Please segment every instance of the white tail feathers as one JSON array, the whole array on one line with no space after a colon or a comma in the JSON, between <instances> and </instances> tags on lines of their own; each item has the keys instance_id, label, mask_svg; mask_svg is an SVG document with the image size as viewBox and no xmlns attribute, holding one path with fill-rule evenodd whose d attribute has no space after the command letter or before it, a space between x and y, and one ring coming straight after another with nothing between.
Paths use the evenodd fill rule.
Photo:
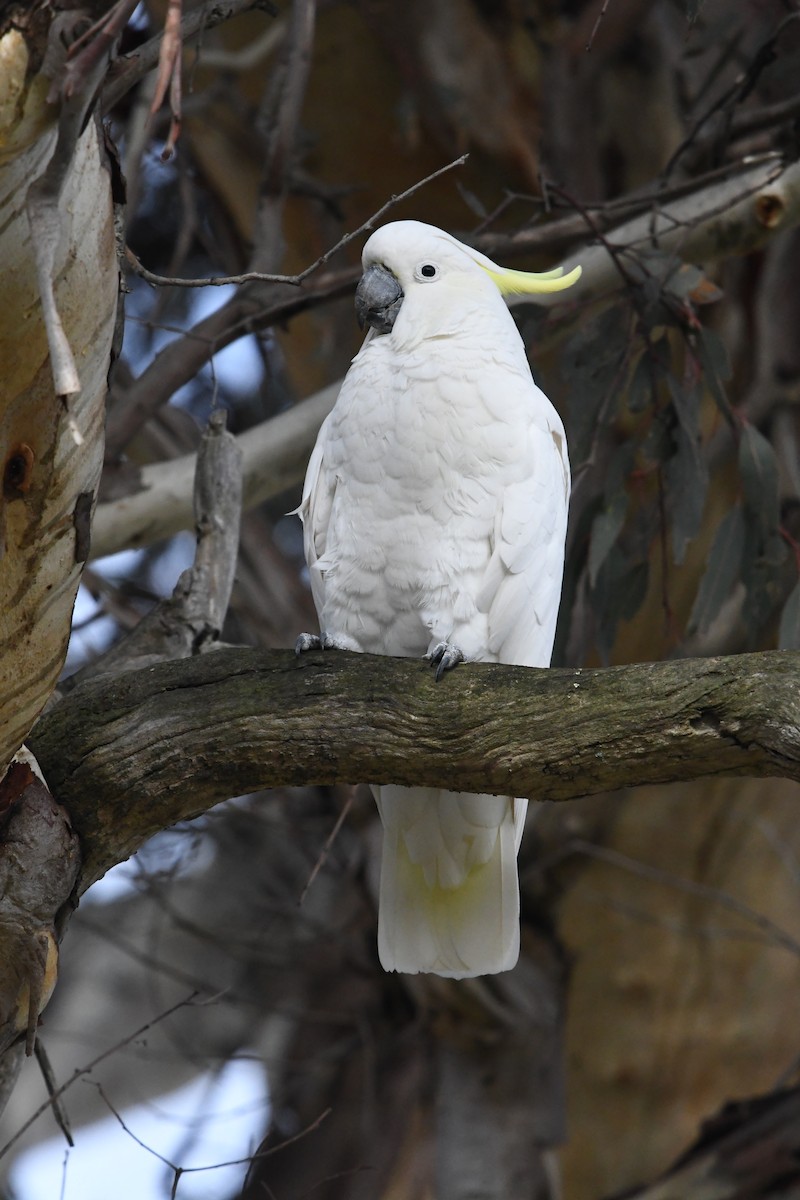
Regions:
<instances>
[{"instance_id":1,"label":"white tail feathers","mask_svg":"<svg viewBox=\"0 0 800 1200\"><path fill-rule=\"evenodd\" d=\"M517 853L528 802L509 798L387 786L374 789L384 828L378 928L379 956L384 969L408 973L427 972L454 978L492 974L513 968L519 956L519 900Z\"/></svg>"}]
</instances>

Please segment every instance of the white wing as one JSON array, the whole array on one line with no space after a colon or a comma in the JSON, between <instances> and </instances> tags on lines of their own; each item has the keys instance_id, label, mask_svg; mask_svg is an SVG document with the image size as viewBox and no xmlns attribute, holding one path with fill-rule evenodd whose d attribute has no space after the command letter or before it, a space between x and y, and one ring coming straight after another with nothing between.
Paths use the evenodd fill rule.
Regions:
<instances>
[{"instance_id":1,"label":"white wing","mask_svg":"<svg viewBox=\"0 0 800 1200\"><path fill-rule=\"evenodd\" d=\"M530 427L525 478L505 488L495 522L493 551L478 598L478 608L488 613L489 653L496 661L533 666L549 666L562 584L570 473L562 424L553 409L544 420Z\"/></svg>"},{"instance_id":2,"label":"white wing","mask_svg":"<svg viewBox=\"0 0 800 1200\"><path fill-rule=\"evenodd\" d=\"M301 503L296 511L303 525L304 551L309 573L313 600L318 614L322 612L324 596L324 580L318 564L325 552L328 528L336 489L336 476L326 468L325 455L327 440L332 414L322 424L307 469Z\"/></svg>"}]
</instances>

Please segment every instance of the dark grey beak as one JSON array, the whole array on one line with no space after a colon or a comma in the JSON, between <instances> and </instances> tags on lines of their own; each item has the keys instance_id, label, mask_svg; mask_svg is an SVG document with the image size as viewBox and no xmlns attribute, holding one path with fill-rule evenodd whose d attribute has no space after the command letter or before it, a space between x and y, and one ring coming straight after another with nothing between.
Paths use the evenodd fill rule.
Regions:
<instances>
[{"instance_id":1,"label":"dark grey beak","mask_svg":"<svg viewBox=\"0 0 800 1200\"><path fill-rule=\"evenodd\" d=\"M355 307L360 329L367 325L384 335L391 331L403 300L404 294L395 276L384 267L378 264L372 264L365 271L358 285L355 296Z\"/></svg>"}]
</instances>

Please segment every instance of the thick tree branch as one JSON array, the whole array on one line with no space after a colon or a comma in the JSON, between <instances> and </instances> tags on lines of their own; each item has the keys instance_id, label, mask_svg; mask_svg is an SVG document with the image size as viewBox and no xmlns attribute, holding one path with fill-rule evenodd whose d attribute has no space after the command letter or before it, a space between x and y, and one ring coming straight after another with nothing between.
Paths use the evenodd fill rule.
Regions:
<instances>
[{"instance_id":1,"label":"thick tree branch","mask_svg":"<svg viewBox=\"0 0 800 1200\"><path fill-rule=\"evenodd\" d=\"M608 232L604 240L571 253L560 264L567 272L580 263L583 275L570 293L573 300L585 301L620 287L621 283L608 248L616 249L630 263L641 250L656 249L677 254L686 262L712 262L732 256L750 253L783 230L795 227L800 221L800 164L794 163L784 169L779 160L769 158L755 164L742 174L691 193L671 204L660 205L654 196L651 211L640 215ZM536 304L551 305L558 300L556 296L536 296ZM517 296L515 303L525 302Z\"/></svg>"},{"instance_id":2,"label":"thick tree branch","mask_svg":"<svg viewBox=\"0 0 800 1200\"><path fill-rule=\"evenodd\" d=\"M542 670L477 663L457 669L438 685L422 661L332 653L304 655L297 661L292 653L223 649L211 656L169 663L80 685L39 722L30 741L57 799L66 806L84 847L83 889L161 829L199 814L225 797L274 786L365 781L425 785L565 800L626 786L720 775L781 776L800 781L800 653L768 653L589 670Z\"/></svg>"}]
</instances>

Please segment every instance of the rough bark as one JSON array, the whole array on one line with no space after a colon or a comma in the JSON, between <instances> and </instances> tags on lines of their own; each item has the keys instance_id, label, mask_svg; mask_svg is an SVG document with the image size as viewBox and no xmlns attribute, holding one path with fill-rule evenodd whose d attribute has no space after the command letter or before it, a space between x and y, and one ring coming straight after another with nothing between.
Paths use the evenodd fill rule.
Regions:
<instances>
[{"instance_id":1,"label":"rough bark","mask_svg":"<svg viewBox=\"0 0 800 1200\"><path fill-rule=\"evenodd\" d=\"M51 693L64 661L74 600L89 545L89 521L102 463L104 404L116 312L118 289L110 176L95 122L89 121L60 180L61 190L46 214L50 288L48 303L57 313L67 352L77 365L78 394L65 394L56 382L41 298L41 261L37 279L36 235L32 234L26 202L52 161L58 135L52 121L58 110L46 102L47 78L26 79L30 53L20 34L12 28L0 41L0 52L12 100L0 108L0 258L3 268L0 283L0 463L3 473L0 524L0 767L9 761Z\"/></svg>"},{"instance_id":2,"label":"rough bark","mask_svg":"<svg viewBox=\"0 0 800 1200\"><path fill-rule=\"evenodd\" d=\"M33 1051L38 1016L49 999L56 982L58 954L57 943L59 910L67 903L79 869L79 847L66 814L27 763L15 762L0 785L0 960L4 965L0 980L0 1054L24 1032L27 1054Z\"/></svg>"},{"instance_id":3,"label":"rough bark","mask_svg":"<svg viewBox=\"0 0 800 1200\"><path fill-rule=\"evenodd\" d=\"M204 811L221 799L271 786L365 782L447 786L461 790L565 800L631 785L724 775L781 776L800 781L800 654L778 652L590 670L539 670L482 663L460 668L438 685L423 662L333 653L296 658L288 652L225 650L201 658L164 664L80 685L37 725L31 744L57 798L67 806L84 848L83 889L159 830Z\"/></svg>"},{"instance_id":4,"label":"rough bark","mask_svg":"<svg viewBox=\"0 0 800 1200\"><path fill-rule=\"evenodd\" d=\"M658 1180L625 1193L625 1200L710 1200L768 1200L797 1195L800 1179L800 1088L778 1089L770 1094L728 1103L722 1110L704 1123L697 1141Z\"/></svg>"}]
</instances>

